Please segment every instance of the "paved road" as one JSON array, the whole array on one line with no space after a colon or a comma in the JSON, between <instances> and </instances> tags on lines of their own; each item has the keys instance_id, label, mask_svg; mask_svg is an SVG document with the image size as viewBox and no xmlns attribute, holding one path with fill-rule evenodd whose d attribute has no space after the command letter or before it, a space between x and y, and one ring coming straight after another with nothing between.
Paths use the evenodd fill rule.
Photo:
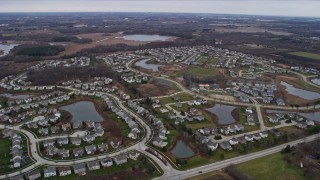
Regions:
<instances>
[{"instance_id":1,"label":"paved road","mask_svg":"<svg viewBox=\"0 0 320 180\"><path fill-rule=\"evenodd\" d=\"M304 142L309 142L318 139L320 136L320 134L316 134L305 138L300 139L284 144L264 150L258 152L252 153L246 155L240 156L222 161L217 162L206 165L196 168L190 170L182 171L176 171L175 173L167 174L161 177L154 179L163 180L177 180L190 178L196 176L200 174L199 171L202 171L202 173L205 173L221 169L226 167L230 165L231 164L237 164L241 163L255 159L262 157L279 152L288 145L295 145Z\"/></svg>"}]
</instances>

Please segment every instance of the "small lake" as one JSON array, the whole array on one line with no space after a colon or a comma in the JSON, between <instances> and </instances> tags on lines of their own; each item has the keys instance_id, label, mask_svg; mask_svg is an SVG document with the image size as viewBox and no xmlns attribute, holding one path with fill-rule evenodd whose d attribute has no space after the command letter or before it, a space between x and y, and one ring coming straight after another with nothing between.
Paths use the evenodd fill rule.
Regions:
<instances>
[{"instance_id":1,"label":"small lake","mask_svg":"<svg viewBox=\"0 0 320 180\"><path fill-rule=\"evenodd\" d=\"M137 61L134 65L145 69L152 70L154 72L155 72L159 71L159 67L163 66L164 65L156 64L149 64L146 62L150 60L148 59L145 59Z\"/></svg>"},{"instance_id":2,"label":"small lake","mask_svg":"<svg viewBox=\"0 0 320 180\"><path fill-rule=\"evenodd\" d=\"M126 40L137 41L149 42L156 41L166 41L170 39L172 37L167 36L157 35L153 35L139 34L135 34L133 35L126 35L122 37Z\"/></svg>"},{"instance_id":3,"label":"small lake","mask_svg":"<svg viewBox=\"0 0 320 180\"><path fill-rule=\"evenodd\" d=\"M103 117L97 112L93 103L89 101L82 101L71 104L59 108L62 110L64 110L72 114L72 121L82 121L101 122L103 119Z\"/></svg>"},{"instance_id":4,"label":"small lake","mask_svg":"<svg viewBox=\"0 0 320 180\"><path fill-rule=\"evenodd\" d=\"M23 95L25 94L17 95L7 93L3 93L5 94L0 94L0 97L3 97L11 99L25 99L30 97L30 95Z\"/></svg>"},{"instance_id":5,"label":"small lake","mask_svg":"<svg viewBox=\"0 0 320 180\"><path fill-rule=\"evenodd\" d=\"M292 85L285 82L281 81L281 85L285 86L287 92L292 95L297 96L304 99L308 100L312 100L319 99L320 97L320 93L310 91L297 88L296 88Z\"/></svg>"},{"instance_id":6,"label":"small lake","mask_svg":"<svg viewBox=\"0 0 320 180\"><path fill-rule=\"evenodd\" d=\"M320 121L320 112L309 112L307 113L303 112L299 112L298 114L303 117L309 119L316 121ZM294 112L285 111L277 110L269 110L271 109L265 111L268 113L277 113L281 114L286 113L296 113Z\"/></svg>"},{"instance_id":7,"label":"small lake","mask_svg":"<svg viewBox=\"0 0 320 180\"><path fill-rule=\"evenodd\" d=\"M237 107L233 106L226 105L220 104L215 104L213 107L205 109L208 111L213 114L217 116L218 120L218 124L227 125L227 124L231 124L236 122L236 119L234 119L231 113Z\"/></svg>"},{"instance_id":8,"label":"small lake","mask_svg":"<svg viewBox=\"0 0 320 180\"><path fill-rule=\"evenodd\" d=\"M2 53L1 52L0 57L2 57L8 54L9 54L10 50L14 47L18 45L19 44L0 44L0 50Z\"/></svg>"},{"instance_id":9,"label":"small lake","mask_svg":"<svg viewBox=\"0 0 320 180\"><path fill-rule=\"evenodd\" d=\"M183 141L179 140L178 140L173 150L171 151L175 157L180 158L188 158L193 156L194 154L194 153L190 147L186 145Z\"/></svg>"},{"instance_id":10,"label":"small lake","mask_svg":"<svg viewBox=\"0 0 320 180\"><path fill-rule=\"evenodd\" d=\"M317 79L312 79L311 82L317 85L320 85L320 78L315 78Z\"/></svg>"}]
</instances>

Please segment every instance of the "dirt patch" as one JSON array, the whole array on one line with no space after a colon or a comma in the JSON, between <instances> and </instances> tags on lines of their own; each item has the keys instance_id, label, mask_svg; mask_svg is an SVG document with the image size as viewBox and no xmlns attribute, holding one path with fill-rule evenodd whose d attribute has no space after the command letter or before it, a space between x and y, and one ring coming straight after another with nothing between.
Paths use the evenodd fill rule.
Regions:
<instances>
[{"instance_id":1,"label":"dirt patch","mask_svg":"<svg viewBox=\"0 0 320 180\"><path fill-rule=\"evenodd\" d=\"M235 108L231 113L232 117L237 121L235 122L239 122L240 118L240 109L242 108Z\"/></svg>"},{"instance_id":2,"label":"dirt patch","mask_svg":"<svg viewBox=\"0 0 320 180\"><path fill-rule=\"evenodd\" d=\"M159 69L161 71L179 71L183 68L182 67L174 65L163 65L165 66L160 66Z\"/></svg>"},{"instance_id":3,"label":"dirt patch","mask_svg":"<svg viewBox=\"0 0 320 180\"><path fill-rule=\"evenodd\" d=\"M165 85L165 84L160 82L159 80L155 79L154 79L149 83L139 85L138 90L142 96L143 97L149 97L160 96L167 95L171 94L175 92L176 91L169 86L170 85Z\"/></svg>"},{"instance_id":4,"label":"dirt patch","mask_svg":"<svg viewBox=\"0 0 320 180\"><path fill-rule=\"evenodd\" d=\"M281 128L281 132L283 133L287 133L288 137L288 138L293 140L295 139L299 139L304 137L308 135L307 131L305 131L296 127L284 127L286 128Z\"/></svg>"},{"instance_id":5,"label":"dirt patch","mask_svg":"<svg viewBox=\"0 0 320 180\"><path fill-rule=\"evenodd\" d=\"M246 26L246 27L227 28L219 27L220 28L215 28L215 32L216 31L220 33L269 33L275 35L289 36L293 34L283 30L273 30L264 28L256 27L250 27Z\"/></svg>"},{"instance_id":6,"label":"dirt patch","mask_svg":"<svg viewBox=\"0 0 320 180\"><path fill-rule=\"evenodd\" d=\"M82 44L72 43L68 43L63 47L65 47L65 51L62 52L58 55L62 56L65 55L69 55L77 52L83 49L92 48L101 45L105 45L126 44L132 46L137 46L146 44L149 42L136 41L132 41L126 40L121 37L124 36L120 33L107 34L103 33L90 33L88 34L80 34L76 36L79 38L85 38L92 39L92 42L90 43Z\"/></svg>"}]
</instances>

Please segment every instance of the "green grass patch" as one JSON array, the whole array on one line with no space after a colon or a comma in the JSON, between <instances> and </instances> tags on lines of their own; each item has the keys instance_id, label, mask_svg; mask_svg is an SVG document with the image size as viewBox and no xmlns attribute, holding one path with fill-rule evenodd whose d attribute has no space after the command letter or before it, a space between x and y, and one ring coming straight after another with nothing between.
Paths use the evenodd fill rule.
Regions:
<instances>
[{"instance_id":1,"label":"green grass patch","mask_svg":"<svg viewBox=\"0 0 320 180\"><path fill-rule=\"evenodd\" d=\"M277 180L284 179L305 179L303 175L303 170L299 168L296 166L290 164L285 161L283 155L279 153L269 155L261 158L249 161L245 163L240 164L236 166L238 170L250 176L254 179L258 179L265 180L273 179Z\"/></svg>"},{"instance_id":2,"label":"green grass patch","mask_svg":"<svg viewBox=\"0 0 320 180\"><path fill-rule=\"evenodd\" d=\"M188 74L194 77L201 78L208 78L215 77L221 74L219 72L217 69L213 68L208 68L194 67L190 67L180 72L178 72L178 76L179 74L180 76Z\"/></svg>"},{"instance_id":3,"label":"green grass patch","mask_svg":"<svg viewBox=\"0 0 320 180\"><path fill-rule=\"evenodd\" d=\"M294 82L302 86L303 86L303 88L308 90L313 91L319 92L320 90L320 88L317 87L309 84L304 81L300 79L296 79L298 80L293 80Z\"/></svg>"},{"instance_id":4,"label":"green grass patch","mask_svg":"<svg viewBox=\"0 0 320 180\"><path fill-rule=\"evenodd\" d=\"M4 33L0 35L3 37L15 37L18 35L15 33Z\"/></svg>"},{"instance_id":5,"label":"green grass patch","mask_svg":"<svg viewBox=\"0 0 320 180\"><path fill-rule=\"evenodd\" d=\"M307 52L292 52L288 53L288 54L301 57L312 59L316 60L320 60L320 54L311 53Z\"/></svg>"},{"instance_id":6,"label":"green grass patch","mask_svg":"<svg viewBox=\"0 0 320 180\"><path fill-rule=\"evenodd\" d=\"M206 63L208 59L208 57L206 56L201 56L200 59L199 57L197 61L200 63Z\"/></svg>"},{"instance_id":7,"label":"green grass patch","mask_svg":"<svg viewBox=\"0 0 320 180\"><path fill-rule=\"evenodd\" d=\"M0 159L1 157L0 166L0 173L4 173L13 170L9 167L13 164L10 161L10 160L12 157L12 155L10 153L10 148L12 144L9 138L5 138L1 137L0 140Z\"/></svg>"},{"instance_id":8,"label":"green grass patch","mask_svg":"<svg viewBox=\"0 0 320 180\"><path fill-rule=\"evenodd\" d=\"M193 98L190 94L186 93L180 93L175 96L175 97L179 97L180 99L180 101L188 101L193 100ZM167 97L161 98L159 99L162 104L165 104L177 102L174 99L174 96L169 96L171 97Z\"/></svg>"},{"instance_id":9,"label":"green grass patch","mask_svg":"<svg viewBox=\"0 0 320 180\"><path fill-rule=\"evenodd\" d=\"M249 132L257 130L259 130L259 127L257 117L255 116L256 125L255 126L247 125L247 118L245 110L245 108L241 108L240 110L240 114L239 118L240 122L244 127L245 128L245 132ZM256 114L256 111L253 112Z\"/></svg>"}]
</instances>

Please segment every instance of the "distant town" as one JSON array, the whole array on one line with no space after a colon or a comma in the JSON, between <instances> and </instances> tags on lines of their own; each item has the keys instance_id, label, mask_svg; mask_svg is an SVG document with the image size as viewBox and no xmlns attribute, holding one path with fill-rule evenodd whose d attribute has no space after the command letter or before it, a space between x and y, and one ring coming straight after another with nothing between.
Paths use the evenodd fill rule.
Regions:
<instances>
[{"instance_id":1,"label":"distant town","mask_svg":"<svg viewBox=\"0 0 320 180\"><path fill-rule=\"evenodd\" d=\"M141 28L133 23L141 24L146 14L111 14L108 20L91 20L80 14L68 15L39 15L31 14L30 18L6 15L0 17L0 48L2 52L0 64L0 158L0 179L75 179L80 178L111 179L184 179L200 178L243 179L260 179L253 166L248 169L249 162L268 163L263 158L276 159L297 174L292 175L293 179L310 179L320 176L319 167L320 97L320 83L319 49L320 41L315 37L319 34L305 35L299 18L293 20L268 17L245 17L232 19L231 25L224 25L228 20L217 21L223 15L213 15L203 19L190 15L175 21L172 15L155 16L155 22L162 22L168 29L162 27L154 32L137 31ZM294 41L314 43L313 47L299 47ZM109 21L125 23L128 27L113 25ZM270 25L274 19L276 27L286 24L281 30ZM241 18L248 18L257 23L249 23ZM293 45L283 49L288 40ZM156 23L150 22L146 26L151 28ZM277 37L280 42L270 45ZM46 26L54 22L58 25L51 27ZM257 43L257 36L262 38L261 43ZM181 34L170 28L176 27ZM269 164L263 166L277 166L281 165ZM295 25L296 29L286 28Z\"/></svg>"}]
</instances>

